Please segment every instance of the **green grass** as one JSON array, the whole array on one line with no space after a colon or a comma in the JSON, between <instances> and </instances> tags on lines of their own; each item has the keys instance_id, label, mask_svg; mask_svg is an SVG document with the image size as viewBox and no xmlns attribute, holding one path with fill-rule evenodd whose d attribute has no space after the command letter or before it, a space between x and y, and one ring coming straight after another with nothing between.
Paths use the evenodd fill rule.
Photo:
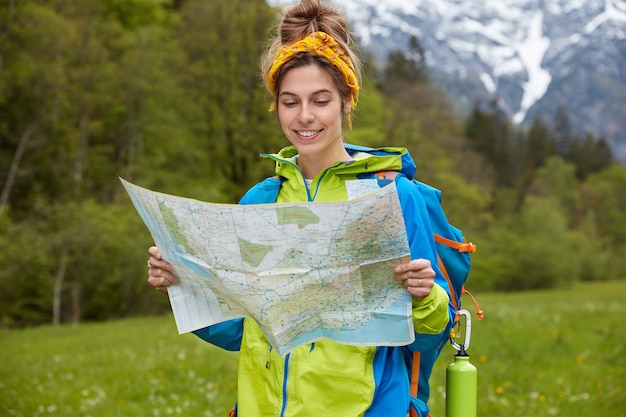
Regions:
<instances>
[{"instance_id":1,"label":"green grass","mask_svg":"<svg viewBox=\"0 0 626 417\"><path fill-rule=\"evenodd\" d=\"M1 331L0 336L0 416L81 416L183 416L226 416L236 399L236 380L237 354L220 350L191 335L178 335L172 316L164 316L62 327L45 327L16 331Z\"/></svg>"},{"instance_id":2,"label":"green grass","mask_svg":"<svg viewBox=\"0 0 626 417\"><path fill-rule=\"evenodd\" d=\"M540 417L553 416L609 416L624 417L626 413L626 332L623 327L626 314L626 281L585 284L562 290L507 294L475 294L486 317L479 322L473 314L471 340L469 352L471 361L478 369L478 416ZM434 417L445 416L445 368L453 359L454 352L449 346L441 355L431 381L432 397L431 406ZM472 311L473 307L469 299L464 299L464 308Z\"/></svg>"},{"instance_id":3,"label":"green grass","mask_svg":"<svg viewBox=\"0 0 626 417\"><path fill-rule=\"evenodd\" d=\"M226 416L236 397L236 354L219 350L190 335L178 336L172 316L156 317L58 327L44 327L22 330L0 330L0 416L7 416L194 416ZM473 315L470 359L478 369L479 387L478 416L544 417L549 416L609 416L624 417L626 413L626 340L623 321L626 314L626 281L617 282L586 284L563 290L513 294L475 294L485 312L485 319L479 322ZM434 417L445 417L445 368L453 359L453 350L447 346L433 373L431 406ZM471 310L469 301L465 300L465 307Z\"/></svg>"}]
</instances>

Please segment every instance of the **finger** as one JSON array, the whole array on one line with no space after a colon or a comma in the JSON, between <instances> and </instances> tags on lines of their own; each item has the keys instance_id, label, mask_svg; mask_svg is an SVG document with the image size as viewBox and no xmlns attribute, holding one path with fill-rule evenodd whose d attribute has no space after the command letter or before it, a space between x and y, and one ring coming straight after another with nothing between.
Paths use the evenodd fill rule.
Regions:
<instances>
[{"instance_id":1,"label":"finger","mask_svg":"<svg viewBox=\"0 0 626 417\"><path fill-rule=\"evenodd\" d=\"M167 287L154 287L156 290L164 294L168 294L168 290Z\"/></svg>"},{"instance_id":2,"label":"finger","mask_svg":"<svg viewBox=\"0 0 626 417\"><path fill-rule=\"evenodd\" d=\"M160 285L160 277L153 276L149 275L148 278L148 284L155 288L158 288Z\"/></svg>"},{"instance_id":3,"label":"finger","mask_svg":"<svg viewBox=\"0 0 626 417\"><path fill-rule=\"evenodd\" d=\"M148 249L148 253L151 255L148 261L148 264L154 267L165 269L171 272L172 266L167 261L163 260L162 254L160 250L157 246L153 246Z\"/></svg>"},{"instance_id":4,"label":"finger","mask_svg":"<svg viewBox=\"0 0 626 417\"><path fill-rule=\"evenodd\" d=\"M160 268L152 267L148 273L148 282L153 286L170 286L179 282L176 276L169 272Z\"/></svg>"},{"instance_id":5,"label":"finger","mask_svg":"<svg viewBox=\"0 0 626 417\"><path fill-rule=\"evenodd\" d=\"M153 286L155 289L159 289L166 288L174 284L171 281L165 277L160 276L158 277L150 277L148 280L149 284Z\"/></svg>"},{"instance_id":6,"label":"finger","mask_svg":"<svg viewBox=\"0 0 626 417\"><path fill-rule=\"evenodd\" d=\"M158 291L163 293L166 294L168 293L168 287L172 285L164 278L162 277L151 277L148 281L148 282L152 287Z\"/></svg>"},{"instance_id":7,"label":"finger","mask_svg":"<svg viewBox=\"0 0 626 417\"><path fill-rule=\"evenodd\" d=\"M417 300L420 300L429 295L430 293L431 288L422 286L423 287L412 287L410 286L406 288L406 289L411 296Z\"/></svg>"},{"instance_id":8,"label":"finger","mask_svg":"<svg viewBox=\"0 0 626 417\"><path fill-rule=\"evenodd\" d=\"M153 257L158 260L162 259L162 255L158 247L156 246L152 246L148 249L148 253Z\"/></svg>"},{"instance_id":9,"label":"finger","mask_svg":"<svg viewBox=\"0 0 626 417\"><path fill-rule=\"evenodd\" d=\"M415 270L409 270L405 272L399 273L394 273L394 279L398 281L417 280L421 279L425 281L428 280L434 282L435 275L435 271L431 268L426 269L414 271ZM415 286L415 284L410 284L406 284Z\"/></svg>"},{"instance_id":10,"label":"finger","mask_svg":"<svg viewBox=\"0 0 626 417\"><path fill-rule=\"evenodd\" d=\"M425 298L429 293L429 291L423 288L419 288L411 287L412 288L407 288L407 290L411 296L413 298L419 301Z\"/></svg>"},{"instance_id":11,"label":"finger","mask_svg":"<svg viewBox=\"0 0 626 417\"><path fill-rule=\"evenodd\" d=\"M161 258L157 258L153 256L151 256L148 260L148 266L153 269L161 269L167 271L172 271L173 267L170 263L166 261Z\"/></svg>"},{"instance_id":12,"label":"finger","mask_svg":"<svg viewBox=\"0 0 626 417\"><path fill-rule=\"evenodd\" d=\"M420 278L409 278L402 281L402 284L413 298L419 301L429 295L431 291L434 284L434 280L430 279Z\"/></svg>"},{"instance_id":13,"label":"finger","mask_svg":"<svg viewBox=\"0 0 626 417\"><path fill-rule=\"evenodd\" d=\"M416 288L424 288L429 290L433 287L434 283L434 279L426 278L412 278L405 280L408 282L408 286Z\"/></svg>"},{"instance_id":14,"label":"finger","mask_svg":"<svg viewBox=\"0 0 626 417\"><path fill-rule=\"evenodd\" d=\"M432 288L434 284L434 280L427 279L421 278L409 278L402 281L402 285L409 290L416 290L423 289L428 291Z\"/></svg>"},{"instance_id":15,"label":"finger","mask_svg":"<svg viewBox=\"0 0 626 417\"><path fill-rule=\"evenodd\" d=\"M425 259L416 259L411 261L400 264L396 266L395 271L397 273L404 273L410 271L419 271L425 269L431 268L431 264L429 260Z\"/></svg>"}]
</instances>

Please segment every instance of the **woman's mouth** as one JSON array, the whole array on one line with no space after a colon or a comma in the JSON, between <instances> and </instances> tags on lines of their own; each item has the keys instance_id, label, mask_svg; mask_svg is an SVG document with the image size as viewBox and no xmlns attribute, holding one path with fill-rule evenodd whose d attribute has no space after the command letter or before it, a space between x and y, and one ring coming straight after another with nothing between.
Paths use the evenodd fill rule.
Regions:
<instances>
[{"instance_id":1,"label":"woman's mouth","mask_svg":"<svg viewBox=\"0 0 626 417\"><path fill-rule=\"evenodd\" d=\"M322 130L299 130L295 133L299 136L304 139L309 139L313 138L318 135L321 131Z\"/></svg>"}]
</instances>

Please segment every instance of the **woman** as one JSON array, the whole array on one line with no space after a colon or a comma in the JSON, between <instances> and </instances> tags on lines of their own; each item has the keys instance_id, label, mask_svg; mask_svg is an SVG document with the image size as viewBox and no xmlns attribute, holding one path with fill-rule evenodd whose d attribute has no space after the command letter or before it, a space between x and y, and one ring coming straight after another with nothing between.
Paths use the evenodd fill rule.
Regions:
<instances>
[{"instance_id":1,"label":"woman","mask_svg":"<svg viewBox=\"0 0 626 417\"><path fill-rule=\"evenodd\" d=\"M406 226L412 261L397 266L390 276L401 282L413 298L413 317L416 335L414 344L402 347L382 346L377 347L351 346L323 340L296 349L282 358L275 352L253 319L235 319L193 332L199 337L222 348L240 351L238 375L238 404L235 412L244 417L257 416L376 416L384 417L407 416L411 405L421 417L428 416L429 376L440 345L446 340L452 316L447 285L436 264L435 247L423 198L409 182L415 172L414 162L405 148L366 149L343 144L343 127L350 124L350 113L358 101L360 70L359 61L350 49L351 39L345 18L335 10L315 0L303 0L297 5L286 9L277 38L263 59L262 68L265 86L274 97L273 106L284 134L291 145L272 155L264 155L276 162L276 174L283 178L276 202L322 202L345 201L352 195L352 185L361 178L383 172L396 183ZM177 282L170 263L162 259L159 249L153 246L150 250L148 283L162 292ZM410 386L413 354L420 351L419 398L411 400ZM256 185L241 199L241 205L263 202L264 188Z\"/></svg>"}]
</instances>

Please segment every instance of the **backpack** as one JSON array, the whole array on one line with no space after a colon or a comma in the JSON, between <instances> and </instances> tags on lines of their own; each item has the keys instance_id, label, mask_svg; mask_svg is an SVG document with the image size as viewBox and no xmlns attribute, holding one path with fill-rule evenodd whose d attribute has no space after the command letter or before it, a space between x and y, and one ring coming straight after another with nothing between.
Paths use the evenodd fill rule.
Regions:
<instances>
[{"instance_id":1,"label":"backpack","mask_svg":"<svg viewBox=\"0 0 626 417\"><path fill-rule=\"evenodd\" d=\"M449 223L441 205L441 191L413 178L408 178L404 173L393 171L381 171L374 173L363 173L356 176L360 179L377 179L380 187L384 186L394 181L397 176L404 176L419 190L426 204L427 210L435 240L439 269L447 280L450 291L451 301L456 313L455 321L450 325L452 340L454 332L453 328L458 321L462 294L469 294L476 308L478 319L482 319L483 313L476 301L464 287L470 268L470 254L476 251L476 245L466 241L461 231ZM282 184L286 179L279 176L267 178L251 189L246 197L252 198L255 203L264 204L270 204L276 201ZM420 361L420 352L413 353L411 376L411 396L417 398ZM411 406L410 417L418 417L417 411ZM439 352L444 348L443 341L439 347Z\"/></svg>"},{"instance_id":2,"label":"backpack","mask_svg":"<svg viewBox=\"0 0 626 417\"><path fill-rule=\"evenodd\" d=\"M466 241L461 230L452 225L448 221L441 205L441 191L415 179L406 177L403 173L392 171L383 171L373 174L361 174L358 178L376 178L381 187L395 180L396 176L405 176L420 192L425 202L435 241L439 268L446 279L450 290L451 301L456 313L454 322L450 325L450 341L455 337L453 327L458 323L461 306L461 298L463 294L468 294L475 305L478 319L482 319L483 313L473 296L466 290L464 286L470 271L470 254L476 252L476 245ZM420 352L413 352L411 376L411 396L417 399L420 363ZM410 417L419 417L416 409L412 406L410 410ZM443 342L439 347L439 354L443 348Z\"/></svg>"},{"instance_id":3,"label":"backpack","mask_svg":"<svg viewBox=\"0 0 626 417\"><path fill-rule=\"evenodd\" d=\"M425 202L435 241L439 267L446 279L450 289L451 301L457 313L461 308L461 298L463 294L471 294L464 288L470 269L470 254L476 252L476 245L466 241L461 230L452 225L448 221L441 205L441 191L429 185L407 177L420 192ZM375 177L379 182L382 187L394 180L398 176L407 176L402 173L394 171L384 171L373 174L359 175L359 178ZM482 317L482 311L477 307L479 318Z\"/></svg>"}]
</instances>

